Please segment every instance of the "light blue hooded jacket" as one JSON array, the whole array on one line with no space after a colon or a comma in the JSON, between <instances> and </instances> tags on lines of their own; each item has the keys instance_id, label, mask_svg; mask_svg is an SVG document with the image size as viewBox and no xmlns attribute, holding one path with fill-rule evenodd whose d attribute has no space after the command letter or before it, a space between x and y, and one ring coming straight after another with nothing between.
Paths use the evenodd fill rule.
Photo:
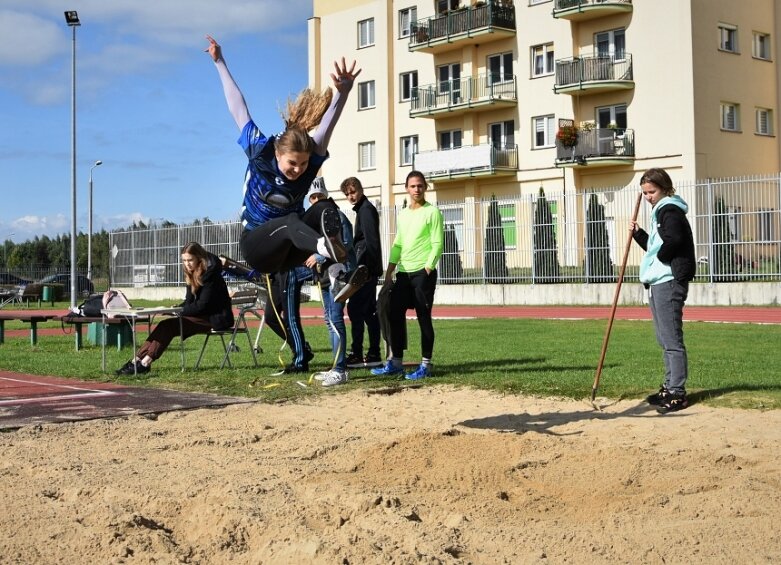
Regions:
<instances>
[{"instance_id":1,"label":"light blue hooded jacket","mask_svg":"<svg viewBox=\"0 0 781 565\"><path fill-rule=\"evenodd\" d=\"M651 214L651 225L649 231L649 236L646 253L641 262L640 267L639 280L646 285L657 285L674 279L671 265L664 263L658 259L657 255L661 247L664 242L658 232L659 224L657 217L660 210L665 206L678 206L684 213L688 213L688 206L685 201L676 195L663 197L653 208Z\"/></svg>"}]
</instances>

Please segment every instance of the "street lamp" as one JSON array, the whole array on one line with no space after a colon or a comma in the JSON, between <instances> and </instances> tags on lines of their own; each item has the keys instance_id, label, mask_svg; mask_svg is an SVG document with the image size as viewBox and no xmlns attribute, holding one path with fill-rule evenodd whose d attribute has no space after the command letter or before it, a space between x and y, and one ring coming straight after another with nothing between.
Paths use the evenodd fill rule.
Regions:
<instances>
[{"instance_id":1,"label":"street lamp","mask_svg":"<svg viewBox=\"0 0 781 565\"><path fill-rule=\"evenodd\" d=\"M88 199L88 261L87 276L90 281L92 280L92 244L93 222L93 172L94 168L102 164L102 160L97 160L90 169Z\"/></svg>"},{"instance_id":2,"label":"street lamp","mask_svg":"<svg viewBox=\"0 0 781 565\"><path fill-rule=\"evenodd\" d=\"M71 162L72 173L71 216L72 216L71 229L71 251L70 255L71 267L71 285L70 305L72 309L76 307L77 284L76 267L76 239L77 235L76 214L76 27L81 26L77 11L65 11L64 13L67 26L72 27L72 105L71 109L72 135L72 164Z\"/></svg>"}]
</instances>

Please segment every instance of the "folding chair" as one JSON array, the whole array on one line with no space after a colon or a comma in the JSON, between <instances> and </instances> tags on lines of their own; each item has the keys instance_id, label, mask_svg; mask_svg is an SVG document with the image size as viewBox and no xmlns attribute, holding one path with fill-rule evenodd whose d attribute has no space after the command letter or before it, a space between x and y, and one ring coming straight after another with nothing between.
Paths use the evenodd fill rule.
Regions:
<instances>
[{"instance_id":1,"label":"folding chair","mask_svg":"<svg viewBox=\"0 0 781 565\"><path fill-rule=\"evenodd\" d=\"M235 337L239 334L246 334L248 341L249 347L253 360L254 366L258 367L256 352L261 352L258 345L260 336L265 320L264 315L267 292L265 288L258 286L251 289L236 291L232 296L232 305L239 309L233 328L222 330L212 330L206 334L199 356L194 368L198 369L207 345L211 336L219 336L225 353L219 369L223 369L226 364L231 368L230 353L238 350ZM253 345L250 329L247 324L246 315L251 313L261 322ZM230 340L226 343L225 336L230 336Z\"/></svg>"}]
</instances>

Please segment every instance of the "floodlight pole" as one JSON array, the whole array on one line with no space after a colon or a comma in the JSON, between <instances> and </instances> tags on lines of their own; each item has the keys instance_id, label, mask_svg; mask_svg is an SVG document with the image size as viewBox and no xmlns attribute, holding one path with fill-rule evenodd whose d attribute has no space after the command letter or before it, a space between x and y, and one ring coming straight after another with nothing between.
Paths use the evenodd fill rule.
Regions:
<instances>
[{"instance_id":1,"label":"floodlight pole","mask_svg":"<svg viewBox=\"0 0 781 565\"><path fill-rule=\"evenodd\" d=\"M94 168L102 164L102 160L97 160L90 169L88 199L88 259L87 276L90 281L92 280L92 244L93 222L93 172Z\"/></svg>"},{"instance_id":2,"label":"floodlight pole","mask_svg":"<svg viewBox=\"0 0 781 565\"><path fill-rule=\"evenodd\" d=\"M72 130L71 134L72 148L71 171L72 180L71 201L71 241L70 260L71 264L70 275L70 304L71 308L76 308L77 283L76 260L76 239L77 235L76 206L76 93L76 27L80 26L80 22L76 11L65 11L65 17L67 25L72 28L72 91L71 122Z\"/></svg>"}]
</instances>

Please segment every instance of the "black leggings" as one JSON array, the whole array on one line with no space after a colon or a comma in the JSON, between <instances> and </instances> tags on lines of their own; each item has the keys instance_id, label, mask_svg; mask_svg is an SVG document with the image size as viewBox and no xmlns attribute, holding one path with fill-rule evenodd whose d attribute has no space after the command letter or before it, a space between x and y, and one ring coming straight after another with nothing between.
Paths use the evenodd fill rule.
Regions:
<instances>
[{"instance_id":1,"label":"black leggings","mask_svg":"<svg viewBox=\"0 0 781 565\"><path fill-rule=\"evenodd\" d=\"M431 359L433 352L434 341L435 337L431 314L437 279L437 271L433 270L429 275L424 269L413 273L398 272L391 292L389 314L391 330L391 352L394 357L402 358L407 341L406 316L407 309L411 308L415 309L421 333L421 353L424 358Z\"/></svg>"},{"instance_id":2,"label":"black leggings","mask_svg":"<svg viewBox=\"0 0 781 565\"><path fill-rule=\"evenodd\" d=\"M325 206L336 206L330 201L321 201L313 205L301 216L295 213L268 221L252 230L245 230L241 237L240 244L242 256L252 268L261 273L284 272L303 264L308 257L317 252L317 243L321 236L321 215Z\"/></svg>"}]
</instances>

